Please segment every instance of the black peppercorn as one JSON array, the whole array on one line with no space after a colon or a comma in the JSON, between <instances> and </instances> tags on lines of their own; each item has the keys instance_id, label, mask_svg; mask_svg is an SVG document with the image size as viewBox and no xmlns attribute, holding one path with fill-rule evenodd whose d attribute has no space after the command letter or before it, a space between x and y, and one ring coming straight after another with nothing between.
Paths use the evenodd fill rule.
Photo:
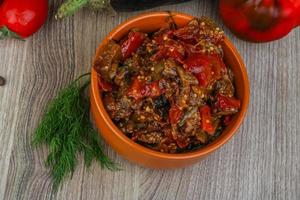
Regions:
<instances>
[{"instance_id":1,"label":"black peppercorn","mask_svg":"<svg viewBox=\"0 0 300 200\"><path fill-rule=\"evenodd\" d=\"M4 86L5 84L5 80L1 75L0 77L0 86Z\"/></svg>"}]
</instances>

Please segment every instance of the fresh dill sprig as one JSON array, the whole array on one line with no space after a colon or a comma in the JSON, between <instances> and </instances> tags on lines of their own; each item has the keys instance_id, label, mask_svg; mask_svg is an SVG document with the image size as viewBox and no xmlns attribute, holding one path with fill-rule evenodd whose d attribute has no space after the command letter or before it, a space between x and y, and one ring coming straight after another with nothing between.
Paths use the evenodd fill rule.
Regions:
<instances>
[{"instance_id":1,"label":"fresh dill sprig","mask_svg":"<svg viewBox=\"0 0 300 200\"><path fill-rule=\"evenodd\" d=\"M41 121L34 135L33 142L34 146L45 144L49 146L49 154L45 163L51 170L51 174L53 179L53 187L56 191L63 178L70 174L72 175L78 162L77 157L79 153L84 153L85 166L89 167L93 160L97 160L103 168L106 168L110 170L119 170L118 165L113 162L104 154L102 146L100 142L100 137L96 130L94 130L89 119L89 113L90 107L89 100L84 96L84 91L90 83L90 79L83 81L81 80L86 76L91 74L89 73L81 76L70 84L70 85L60 91L58 95L49 105L44 116Z\"/></svg>"}]
</instances>

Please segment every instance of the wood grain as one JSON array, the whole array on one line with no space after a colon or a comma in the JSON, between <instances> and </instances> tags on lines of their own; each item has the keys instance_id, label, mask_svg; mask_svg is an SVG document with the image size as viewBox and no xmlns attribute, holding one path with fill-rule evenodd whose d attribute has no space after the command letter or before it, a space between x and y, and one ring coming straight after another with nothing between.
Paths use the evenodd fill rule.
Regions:
<instances>
[{"instance_id":1,"label":"wood grain","mask_svg":"<svg viewBox=\"0 0 300 200\"><path fill-rule=\"evenodd\" d=\"M251 85L251 102L247 116L238 134L223 147L202 161L187 168L175 170L157 170L147 169L128 162L115 153L110 147L104 144L107 152L124 169L119 172L104 171L95 163L89 171L84 168L81 159L72 179L67 179L57 193L52 192L51 179L43 163L47 154L47 148L33 149L30 143L33 131L37 126L47 103L56 95L59 90L80 74L89 71L92 57L97 46L109 31L122 21L139 12L123 13L112 16L102 13L94 13L84 9L75 16L64 21L54 21L54 12L60 1L50 1L50 10L48 22L38 33L24 42L13 40L0 41L0 75L7 79L7 84L0 88L0 178L0 199L101 199L217 199L250 199L288 199L295 200L300 199L300 108L298 104L300 100L300 30L295 30L282 40L265 44L252 44L237 39L225 28L225 32L238 48L246 64ZM217 14L217 1L202 0L173 6L160 7L154 10L174 10L189 13L196 16L207 15L222 24Z\"/></svg>"}]
</instances>

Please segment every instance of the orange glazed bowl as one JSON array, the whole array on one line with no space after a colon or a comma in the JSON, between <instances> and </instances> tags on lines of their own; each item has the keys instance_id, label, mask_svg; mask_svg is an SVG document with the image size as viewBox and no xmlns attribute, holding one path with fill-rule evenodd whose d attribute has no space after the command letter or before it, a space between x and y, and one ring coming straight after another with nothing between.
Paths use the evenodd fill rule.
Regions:
<instances>
[{"instance_id":1,"label":"orange glazed bowl","mask_svg":"<svg viewBox=\"0 0 300 200\"><path fill-rule=\"evenodd\" d=\"M97 73L92 67L91 76L91 112L96 125L99 130L101 135L105 140L115 151L128 160L146 167L155 168L174 168L185 167L198 161L222 146L224 144L236 133L244 118L248 107L250 90L249 87L249 83L245 66L238 52L232 43L225 37L223 45L225 63L231 68L235 76L235 81L236 95L241 101L241 107L239 112L234 116L233 120L229 126L227 126L219 137L211 143L197 150L185 153L172 154L155 151L136 143L129 138L113 123L102 102L101 93L98 83L98 78ZM101 54L106 43L111 39L118 41L128 33L132 28L138 28L144 32L153 32L162 27L166 27L168 23L166 19L170 16L170 12L151 12L136 16L124 22L111 31L105 38L97 50L94 59L94 63ZM185 25L195 17L183 13L171 12L172 16L176 24L180 27Z\"/></svg>"}]
</instances>

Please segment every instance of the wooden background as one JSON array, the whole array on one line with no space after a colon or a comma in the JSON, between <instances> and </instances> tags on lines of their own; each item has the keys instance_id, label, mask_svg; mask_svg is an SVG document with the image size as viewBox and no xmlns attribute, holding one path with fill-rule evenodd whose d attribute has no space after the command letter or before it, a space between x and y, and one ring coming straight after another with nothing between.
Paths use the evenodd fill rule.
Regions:
<instances>
[{"instance_id":1,"label":"wooden background","mask_svg":"<svg viewBox=\"0 0 300 200\"><path fill-rule=\"evenodd\" d=\"M109 146L105 145L105 149L115 162L119 162L124 170L119 172L104 171L95 163L89 172L83 166L81 159L72 180L67 179L57 193L52 192L52 184L47 171L43 164L47 154L47 148L33 149L30 144L31 138L47 104L62 87L81 74L89 71L92 57L97 46L108 32L122 21L137 13L121 13L113 17L101 12L93 13L88 10L83 10L74 17L61 21L54 21L54 12L61 1L50 1L50 11L47 23L37 34L23 42L15 40L0 41L0 75L7 79L7 84L0 88L0 199L75 199L103 199L107 200L118 199L210 199L232 200L237 199L289 199L300 200L300 78L300 29L295 30L282 40L265 44L252 44L239 40L225 29L226 33L238 48L246 64L251 85L251 101L247 116L237 135L227 144L204 160L188 168L175 170L157 170L147 169L130 163L118 156ZM214 19L223 27L217 13L217 1L201 0L174 6L159 7L155 10L173 10L185 12L198 16L205 15Z\"/></svg>"}]
</instances>

